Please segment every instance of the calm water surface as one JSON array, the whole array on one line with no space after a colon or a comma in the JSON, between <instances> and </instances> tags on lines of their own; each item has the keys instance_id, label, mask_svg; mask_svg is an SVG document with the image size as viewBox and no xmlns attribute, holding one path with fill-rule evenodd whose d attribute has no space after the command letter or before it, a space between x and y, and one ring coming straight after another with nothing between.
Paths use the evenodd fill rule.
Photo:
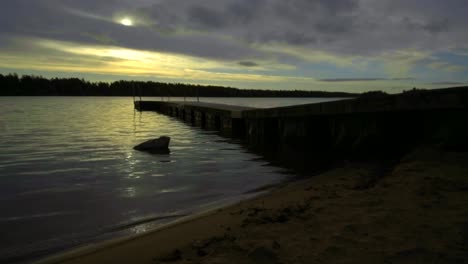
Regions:
<instances>
[{"instance_id":1,"label":"calm water surface","mask_svg":"<svg viewBox=\"0 0 468 264\"><path fill-rule=\"evenodd\" d=\"M248 191L266 185L281 182L289 177L283 169L271 166L259 156L248 152L239 144L220 137L214 133L191 127L175 119L152 112L134 112L132 98L68 97L6 97L0 100L0 262L10 261L65 249L73 246L118 236L144 232L165 222L223 203L239 200ZM262 107L281 106L319 101L324 99L270 99L202 98L202 101ZM172 136L170 155L154 155L135 151L131 148L139 142L163 135Z\"/></svg>"}]
</instances>

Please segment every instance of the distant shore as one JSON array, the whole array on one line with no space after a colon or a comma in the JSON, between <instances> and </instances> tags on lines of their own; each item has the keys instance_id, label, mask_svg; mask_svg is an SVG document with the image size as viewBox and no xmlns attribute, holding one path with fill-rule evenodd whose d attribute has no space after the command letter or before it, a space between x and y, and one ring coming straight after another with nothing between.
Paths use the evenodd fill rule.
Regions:
<instances>
[{"instance_id":1,"label":"distant shore","mask_svg":"<svg viewBox=\"0 0 468 264\"><path fill-rule=\"evenodd\" d=\"M452 152L430 148L421 148L403 157L399 162L382 164L370 163L347 163L316 176L276 188L268 194L231 206L206 213L201 215L134 238L117 240L87 247L49 258L38 263L467 263L468 257L468 152Z\"/></svg>"},{"instance_id":2,"label":"distant shore","mask_svg":"<svg viewBox=\"0 0 468 264\"><path fill-rule=\"evenodd\" d=\"M207 85L156 82L152 81L125 81L123 80L111 82L92 82L77 78L54 78L50 79L39 76L35 76L11 74L5 75L0 74L0 96L133 96L156 97L164 96L169 97L275 97L353 97L358 95L358 93L322 91L296 90L275 90L253 89L242 89L230 87Z\"/></svg>"}]
</instances>

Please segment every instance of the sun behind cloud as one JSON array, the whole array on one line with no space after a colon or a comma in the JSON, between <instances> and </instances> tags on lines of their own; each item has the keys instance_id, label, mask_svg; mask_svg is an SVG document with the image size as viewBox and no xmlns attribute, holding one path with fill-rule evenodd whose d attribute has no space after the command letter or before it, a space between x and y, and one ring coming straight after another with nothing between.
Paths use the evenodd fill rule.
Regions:
<instances>
[{"instance_id":1,"label":"sun behind cloud","mask_svg":"<svg viewBox=\"0 0 468 264\"><path fill-rule=\"evenodd\" d=\"M133 26L134 24L133 20L127 17L126 17L122 19L121 18L120 22L122 25L127 26Z\"/></svg>"}]
</instances>

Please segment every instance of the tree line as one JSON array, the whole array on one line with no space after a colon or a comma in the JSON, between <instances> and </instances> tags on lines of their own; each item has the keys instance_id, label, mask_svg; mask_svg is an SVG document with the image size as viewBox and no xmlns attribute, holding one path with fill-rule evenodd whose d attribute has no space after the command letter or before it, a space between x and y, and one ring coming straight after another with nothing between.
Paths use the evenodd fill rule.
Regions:
<instances>
[{"instance_id":1,"label":"tree line","mask_svg":"<svg viewBox=\"0 0 468 264\"><path fill-rule=\"evenodd\" d=\"M199 96L202 97L347 97L354 96L356 94L340 92L311 91L293 90L270 90L240 89L228 87L205 85L197 85L178 83L168 83L149 81L116 81L111 83L103 82L92 82L77 78L56 78L48 79L41 76L24 75L20 77L16 74L12 74L4 75L0 74L0 96L135 96L143 96L148 97L152 96L193 97Z\"/></svg>"}]
</instances>

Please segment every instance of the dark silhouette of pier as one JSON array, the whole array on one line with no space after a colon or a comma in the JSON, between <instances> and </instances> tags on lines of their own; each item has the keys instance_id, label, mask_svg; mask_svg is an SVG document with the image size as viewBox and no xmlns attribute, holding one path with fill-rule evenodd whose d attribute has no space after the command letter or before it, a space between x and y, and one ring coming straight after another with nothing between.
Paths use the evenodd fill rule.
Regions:
<instances>
[{"instance_id":1,"label":"dark silhouette of pier","mask_svg":"<svg viewBox=\"0 0 468 264\"><path fill-rule=\"evenodd\" d=\"M418 145L428 144L455 150L468 148L468 121L468 88L457 88L430 90L417 90L395 95L364 96L352 99L330 102L264 109L198 102L135 101L135 108L140 111L155 111L179 118L192 125L219 132L223 136L240 138L251 148L276 161L299 170L308 170L320 168L338 160L359 159L391 159L402 155Z\"/></svg>"}]
</instances>

